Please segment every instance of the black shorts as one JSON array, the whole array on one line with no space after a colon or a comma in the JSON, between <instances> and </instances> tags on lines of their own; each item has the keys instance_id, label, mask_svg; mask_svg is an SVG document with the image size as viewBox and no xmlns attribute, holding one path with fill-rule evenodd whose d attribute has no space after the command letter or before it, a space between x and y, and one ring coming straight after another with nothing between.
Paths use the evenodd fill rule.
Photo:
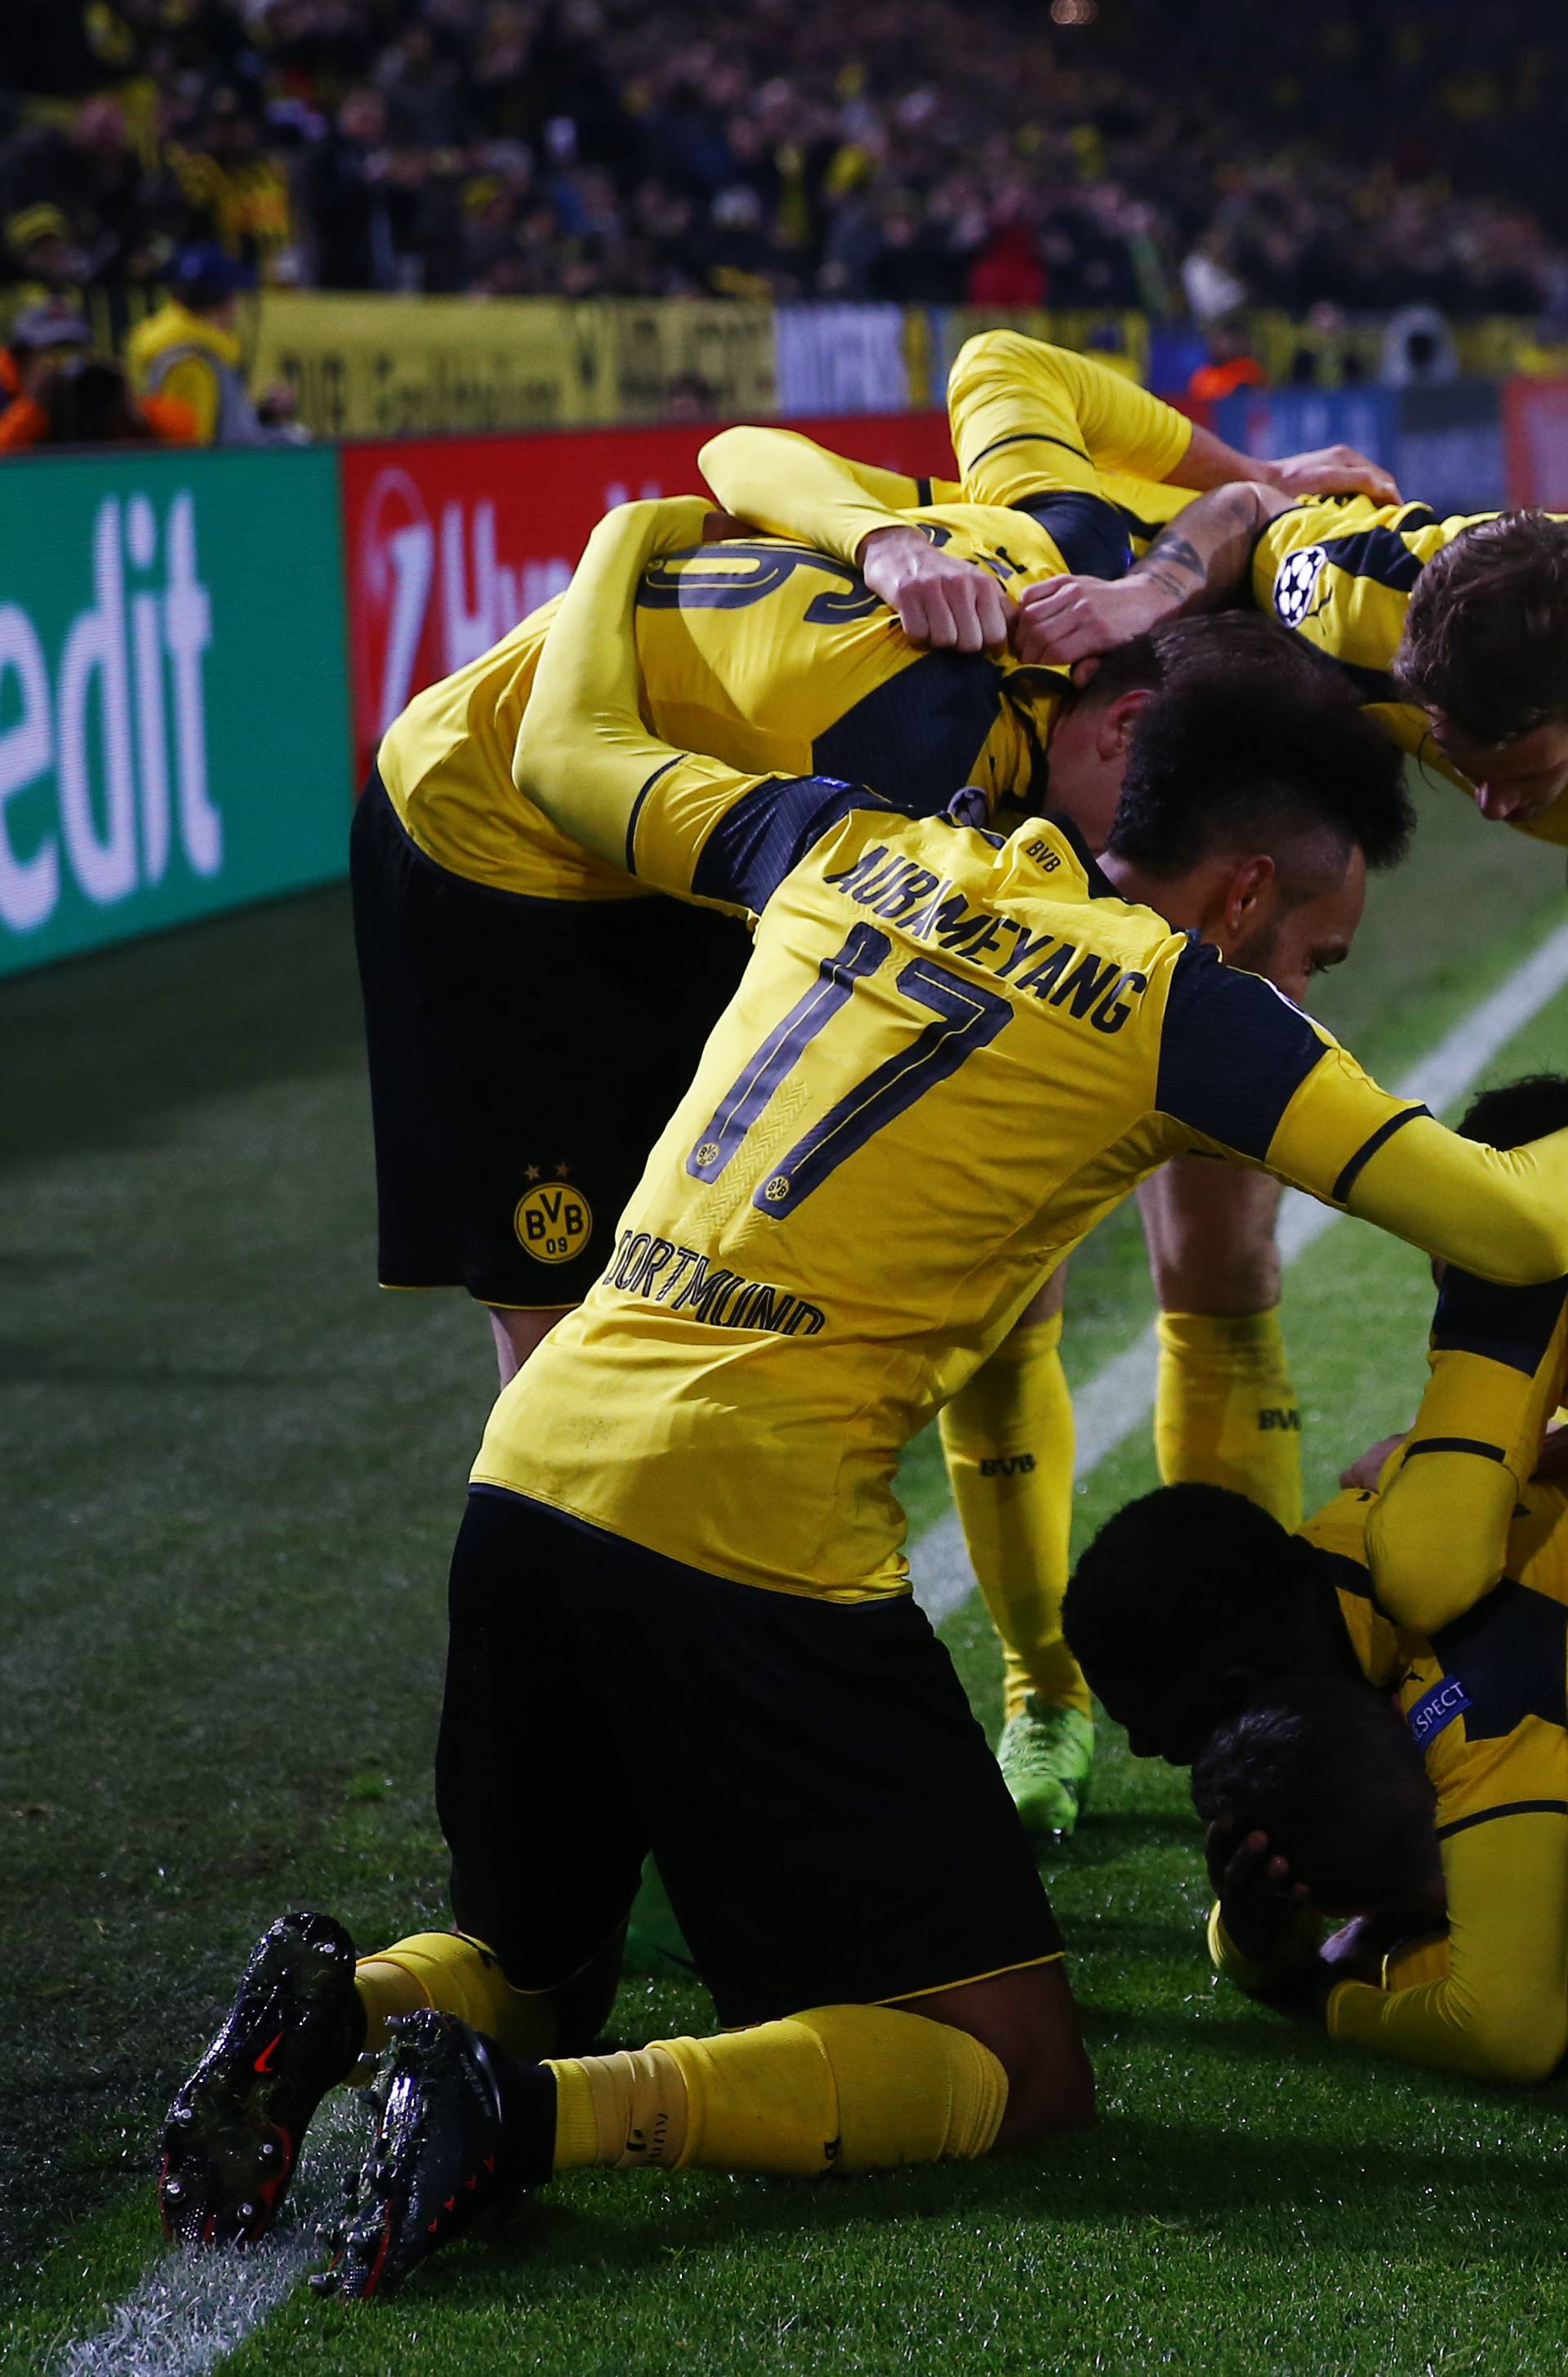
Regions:
<instances>
[{"instance_id":1,"label":"black shorts","mask_svg":"<svg viewBox=\"0 0 1568 2377\"><path fill-rule=\"evenodd\" d=\"M719 1581L513 1495L481 1487L471 1492L451 1566L449 1662L436 1764L437 1810L453 1858L452 1902L457 1926L487 1941L517 1988L552 1989L580 1969L624 1922L650 1849L721 2023L738 2025L828 2003L887 2001L1047 1959L1060 1952L1060 1935L1019 1820L946 1652L910 1597L840 1605Z\"/></svg>"},{"instance_id":2,"label":"black shorts","mask_svg":"<svg viewBox=\"0 0 1568 2377\"><path fill-rule=\"evenodd\" d=\"M462 1286L484 1303L527 1309L574 1305L588 1293L614 1241L616 1222L654 1142L689 1085L707 1034L735 989L751 948L740 923L663 897L599 902L538 900L480 887L439 866L413 845L374 774L357 806L350 843L356 941L366 1020L378 1200L378 1278L388 1287Z\"/></svg>"}]
</instances>

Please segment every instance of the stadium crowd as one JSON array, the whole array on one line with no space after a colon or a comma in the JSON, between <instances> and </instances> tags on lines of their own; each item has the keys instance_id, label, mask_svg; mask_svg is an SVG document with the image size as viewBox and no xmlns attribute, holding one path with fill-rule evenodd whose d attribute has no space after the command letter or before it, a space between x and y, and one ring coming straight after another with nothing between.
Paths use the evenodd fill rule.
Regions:
<instances>
[{"instance_id":1,"label":"stadium crowd","mask_svg":"<svg viewBox=\"0 0 1568 2377\"><path fill-rule=\"evenodd\" d=\"M0 86L0 270L14 294L95 291L130 315L184 243L213 240L266 281L352 290L638 295L718 294L1145 309L1209 322L1242 306L1378 308L1425 302L1455 317L1494 312L1568 317L1568 224L1553 138L1568 101L1568 52L1546 40L1531 1L1380 0L1274 19L1262 47L1224 0L1192 0L1176 58L1158 0L1053 0L1050 9L941 0L871 0L850 19L830 0L762 0L728 11L698 0L652 10L627 0L8 0Z\"/></svg>"}]
</instances>

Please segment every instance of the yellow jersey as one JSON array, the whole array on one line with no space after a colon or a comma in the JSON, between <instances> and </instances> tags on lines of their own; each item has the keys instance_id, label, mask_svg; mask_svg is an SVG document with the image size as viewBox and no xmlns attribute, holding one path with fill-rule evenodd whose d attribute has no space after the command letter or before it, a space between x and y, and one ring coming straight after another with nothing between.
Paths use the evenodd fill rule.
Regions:
<instances>
[{"instance_id":1,"label":"yellow jersey","mask_svg":"<svg viewBox=\"0 0 1568 2377\"><path fill-rule=\"evenodd\" d=\"M916 774L942 797L967 781L1018 801L1041 789L1041 755L1065 677L976 654L915 650L894 614L870 595L852 563L863 534L895 517L992 573L1010 591L1069 571L1115 577L1190 494L1114 476L1103 484L1087 446L1106 442L1108 468L1183 452L1190 424L1102 367L1026 340L1032 356L1031 391L1064 443L1037 448L1063 470L995 472L999 492L1028 484L1024 509L1005 491L978 502L971 487L921 483L839 460L788 432L734 430L709 443L701 461L719 503L782 536L719 543L661 557L642 591L636 626L646 717L661 738L753 773L771 769L850 777L909 800ZM586 854L552 827L516 781L513 758L538 660L557 603L546 604L470 664L417 696L382 740L379 770L404 828L430 858L468 879L529 897L605 900L638 896L642 890L615 864ZM988 421L990 378L979 364L958 376L960 424Z\"/></svg>"},{"instance_id":2,"label":"yellow jersey","mask_svg":"<svg viewBox=\"0 0 1568 2377\"><path fill-rule=\"evenodd\" d=\"M646 713L659 737L749 771L820 772L909 788L915 775L944 795L964 782L980 782L993 797L1024 795L1037 773L1062 679L980 654L918 651L849 565L804 545L761 538L695 546L659 556L639 590L635 632ZM647 890L615 864L589 856L554 828L513 780L514 753L540 652L561 598L555 598L486 654L415 698L385 735L377 765L409 836L436 863L475 882L533 897L600 900L640 896ZM965 559L984 559L1004 583L1031 574L1018 530L1042 534L1020 516L950 517L938 506L912 515ZM1062 571L1054 547L1035 555L1039 570Z\"/></svg>"},{"instance_id":3,"label":"yellow jersey","mask_svg":"<svg viewBox=\"0 0 1568 2377\"><path fill-rule=\"evenodd\" d=\"M948 817L906 820L816 778L752 790L684 865L670 866L683 830L661 800L669 777L648 792L633 827L636 864L663 884L761 912L753 960L627 1209L605 1272L580 1309L558 1326L495 1406L473 1477L527 1495L713 1575L849 1600L909 1589L894 1473L903 1447L988 1356L1053 1264L1159 1163L1194 1149L1251 1160L1327 1196L1371 1141L1406 1111L1271 987L1114 894L1063 820L1035 819L1004 841Z\"/></svg>"},{"instance_id":4,"label":"yellow jersey","mask_svg":"<svg viewBox=\"0 0 1568 2377\"><path fill-rule=\"evenodd\" d=\"M1448 1904L1448 1938L1405 1949L1387 1960L1382 1987L1346 1981L1330 1993L1327 2019L1331 2036L1417 2061L1506 2080L1543 2078L1568 2048L1568 1498L1552 1487L1530 1486L1523 1493L1507 1535L1505 1580L1465 1618L1428 1637L1395 1627L1372 1603L1365 1535L1377 1499L1361 1492L1341 1494L1301 1531L1334 1558L1338 1601L1357 1658L1370 1682L1393 1688L1432 1781Z\"/></svg>"},{"instance_id":5,"label":"yellow jersey","mask_svg":"<svg viewBox=\"0 0 1568 2377\"><path fill-rule=\"evenodd\" d=\"M1339 668L1382 728L1421 764L1467 793L1472 788L1435 743L1425 710L1401 699L1391 675L1411 592L1423 565L1464 531L1495 513L1439 518L1420 502L1381 507L1363 496L1311 497L1284 510L1261 535L1253 556L1253 594L1257 604ZM1557 845L1568 843L1567 794L1517 830Z\"/></svg>"},{"instance_id":6,"label":"yellow jersey","mask_svg":"<svg viewBox=\"0 0 1568 2377\"><path fill-rule=\"evenodd\" d=\"M865 788L819 778L749 778L657 742L641 724L628 616L666 506L636 506L600 523L551 634L517 757L554 821L657 888L758 917L752 961L625 1212L605 1272L582 1308L559 1325L495 1405L473 1475L713 1575L777 1590L852 1600L908 1590L894 1474L902 1447L993 1350L1045 1273L1151 1170L1182 1152L1252 1164L1423 1242L1504 1265L1510 1219L1521 1192L1530 1216L1528 1261L1550 1269L1568 1240L1568 1132L1507 1157L1461 1141L1369 1081L1347 1052L1270 985L1114 891L1063 820L1035 818L1005 840L974 823L964 806L910 819Z\"/></svg>"}]
</instances>

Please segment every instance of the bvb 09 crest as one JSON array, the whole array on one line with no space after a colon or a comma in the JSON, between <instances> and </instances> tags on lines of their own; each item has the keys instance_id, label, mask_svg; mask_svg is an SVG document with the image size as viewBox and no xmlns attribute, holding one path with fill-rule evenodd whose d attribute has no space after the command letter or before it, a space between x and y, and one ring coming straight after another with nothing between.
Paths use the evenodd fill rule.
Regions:
<instances>
[{"instance_id":1,"label":"bvb 09 crest","mask_svg":"<svg viewBox=\"0 0 1568 2377\"><path fill-rule=\"evenodd\" d=\"M529 1189L514 1208L514 1231L525 1252L549 1265L565 1262L582 1251L590 1238L593 1225L590 1207L581 1191L563 1182L542 1183Z\"/></svg>"}]
</instances>

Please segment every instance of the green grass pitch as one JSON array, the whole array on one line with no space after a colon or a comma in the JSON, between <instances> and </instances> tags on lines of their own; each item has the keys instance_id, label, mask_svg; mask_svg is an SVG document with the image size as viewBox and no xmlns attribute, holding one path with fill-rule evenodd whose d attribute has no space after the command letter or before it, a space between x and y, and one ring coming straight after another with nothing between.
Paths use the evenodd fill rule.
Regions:
<instances>
[{"instance_id":1,"label":"green grass pitch","mask_svg":"<svg viewBox=\"0 0 1568 2377\"><path fill-rule=\"evenodd\" d=\"M491 1384L488 1331L460 1298L377 1296L372 1284L369 1153L345 899L336 890L17 982L4 992L0 1380L8 1487L0 1764L3 2216L0 2364L57 2369L161 2256L147 2169L160 2106L211 2025L255 1933L288 1905L331 1906L368 1942L444 1917L442 1857L427 1798L440 1675L443 1569ZM1568 2339L1568 2216L1560 2089L1512 2095L1398 2072L1304 2039L1211 1982L1200 1950L1204 1884L1181 1778L1134 1762L1107 1743L1091 1818L1052 1872L1101 2087L1099 2130L1063 2147L991 2163L811 2188L698 2176L574 2179L443 2260L397 2302L356 2312L293 2292L221 2366L239 2372L774 2372L1126 2371L1433 2372L1560 2369ZM1505 974L1561 912L1561 857L1479 825L1440 790L1427 794L1418 859L1375 894L1360 950L1322 1001L1326 1019L1386 1078L1413 1061ZM1286 1296L1313 1492L1326 1491L1342 1457L1408 1415L1419 1384L1428 1293L1419 1257L1346 1224L1301 1260ZM1146 1325L1150 1302L1134 1225L1123 1217L1075 1263L1067 1361L1085 1378ZM623 2040L708 2022L698 1991L633 1977L613 2020ZM1154 1476L1143 1429L1081 1494L1084 1529ZM996 1656L972 1603L945 1630L978 1706L995 1718ZM1495 1072L1562 1060L1568 997L1521 1034ZM922 1444L906 1473L917 1525L945 1507L937 1463ZM206 2370L173 2336L101 2368Z\"/></svg>"}]
</instances>

